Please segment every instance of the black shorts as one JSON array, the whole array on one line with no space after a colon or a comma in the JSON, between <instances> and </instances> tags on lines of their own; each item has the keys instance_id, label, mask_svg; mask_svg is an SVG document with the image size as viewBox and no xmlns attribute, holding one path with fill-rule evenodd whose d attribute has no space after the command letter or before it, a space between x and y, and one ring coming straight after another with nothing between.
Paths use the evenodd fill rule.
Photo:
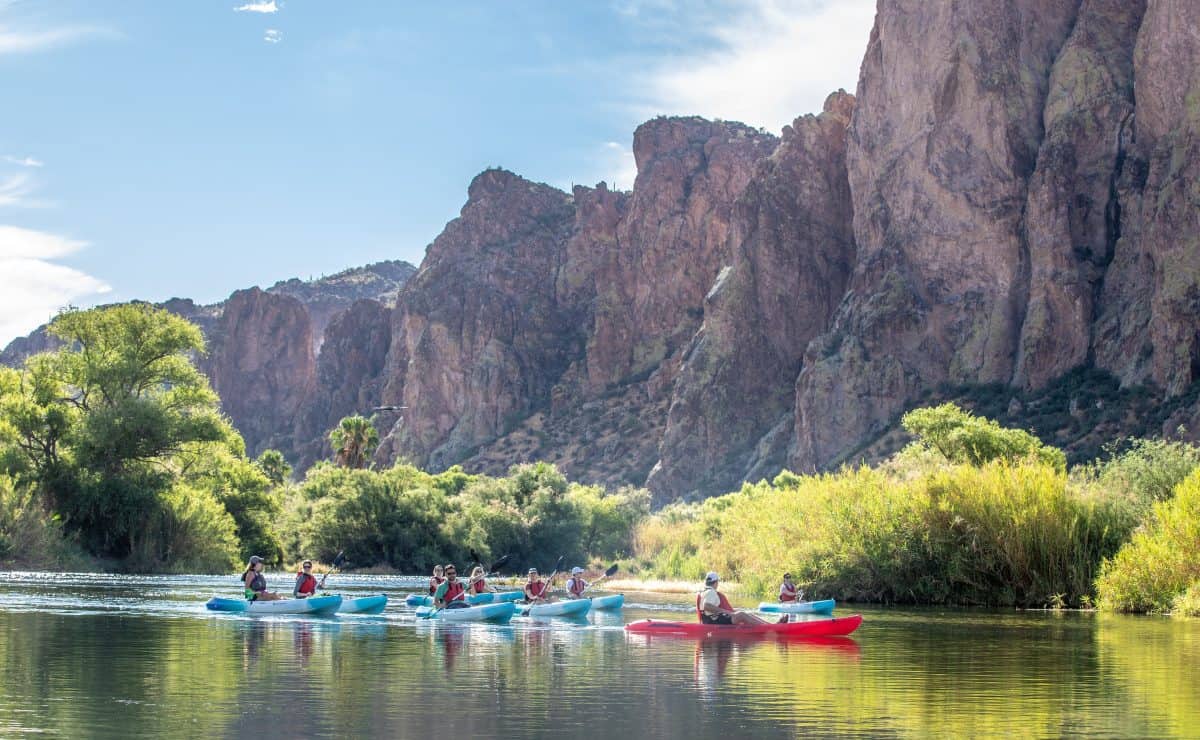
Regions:
<instances>
[{"instance_id":1,"label":"black shorts","mask_svg":"<svg viewBox=\"0 0 1200 740\"><path fill-rule=\"evenodd\" d=\"M721 614L714 617L707 614L701 614L701 623L713 625L731 625L733 624L731 615L725 614Z\"/></svg>"}]
</instances>

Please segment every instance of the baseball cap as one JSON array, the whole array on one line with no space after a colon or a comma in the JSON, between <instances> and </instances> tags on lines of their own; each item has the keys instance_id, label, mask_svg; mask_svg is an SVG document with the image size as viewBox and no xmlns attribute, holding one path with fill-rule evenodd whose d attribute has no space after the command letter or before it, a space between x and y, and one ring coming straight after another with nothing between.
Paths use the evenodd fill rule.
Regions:
<instances>
[{"instance_id":1,"label":"baseball cap","mask_svg":"<svg viewBox=\"0 0 1200 740\"><path fill-rule=\"evenodd\" d=\"M717 582L720 580L718 575L715 571L711 571L706 574L705 581L707 583Z\"/></svg>"},{"instance_id":2,"label":"baseball cap","mask_svg":"<svg viewBox=\"0 0 1200 740\"><path fill-rule=\"evenodd\" d=\"M577 566L572 568L571 573L572 575L576 575L584 573L584 569Z\"/></svg>"}]
</instances>

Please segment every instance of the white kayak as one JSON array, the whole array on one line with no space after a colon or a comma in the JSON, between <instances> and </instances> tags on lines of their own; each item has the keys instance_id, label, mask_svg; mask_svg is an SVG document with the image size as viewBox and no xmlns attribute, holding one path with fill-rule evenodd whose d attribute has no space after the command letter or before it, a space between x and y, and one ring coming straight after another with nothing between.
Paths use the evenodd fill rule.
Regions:
<instances>
[{"instance_id":1,"label":"white kayak","mask_svg":"<svg viewBox=\"0 0 1200 740\"><path fill-rule=\"evenodd\" d=\"M771 613L806 614L831 614L837 602L833 599L826 600L790 602L763 602L759 604L759 611Z\"/></svg>"},{"instance_id":2,"label":"white kayak","mask_svg":"<svg viewBox=\"0 0 1200 740\"><path fill-rule=\"evenodd\" d=\"M516 606L511 602L503 602L496 604L490 604L459 608L440 609L424 606L417 608L416 615L419 619L438 619L443 621L466 622L482 622L505 623L511 619L516 610Z\"/></svg>"},{"instance_id":3,"label":"white kayak","mask_svg":"<svg viewBox=\"0 0 1200 740\"><path fill-rule=\"evenodd\" d=\"M300 614L323 615L336 613L341 606L343 599L338 594L328 596L317 596L304 599L291 599L268 601L250 601L243 599L215 597L205 604L209 610L227 612L267 615L278 614Z\"/></svg>"},{"instance_id":4,"label":"white kayak","mask_svg":"<svg viewBox=\"0 0 1200 740\"><path fill-rule=\"evenodd\" d=\"M591 611L606 610L613 610L622 609L624 602L624 594L614 594L612 595L593 597L591 599Z\"/></svg>"},{"instance_id":5,"label":"white kayak","mask_svg":"<svg viewBox=\"0 0 1200 740\"><path fill-rule=\"evenodd\" d=\"M568 600L553 602L542 602L531 604L520 604L516 606L521 615L532 617L554 617L563 616L582 617L592 608L592 600L587 598Z\"/></svg>"},{"instance_id":6,"label":"white kayak","mask_svg":"<svg viewBox=\"0 0 1200 740\"><path fill-rule=\"evenodd\" d=\"M388 599L387 595L383 594L355 598L343 598L342 602L338 610L339 614L349 613L362 614L379 614L383 612L386 607Z\"/></svg>"},{"instance_id":7,"label":"white kayak","mask_svg":"<svg viewBox=\"0 0 1200 740\"><path fill-rule=\"evenodd\" d=\"M473 605L477 605L520 600L524 595L522 591L506 591L504 592L484 592L476 594L471 594L466 597L467 602ZM427 606L433 606L433 597L425 594L409 594L405 600L405 604L412 607Z\"/></svg>"}]
</instances>

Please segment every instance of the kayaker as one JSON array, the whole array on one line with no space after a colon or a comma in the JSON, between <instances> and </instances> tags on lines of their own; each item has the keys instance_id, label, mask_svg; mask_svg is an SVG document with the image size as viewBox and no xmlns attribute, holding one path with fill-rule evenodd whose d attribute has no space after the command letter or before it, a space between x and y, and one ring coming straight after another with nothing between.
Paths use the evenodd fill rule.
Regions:
<instances>
[{"instance_id":1,"label":"kayaker","mask_svg":"<svg viewBox=\"0 0 1200 740\"><path fill-rule=\"evenodd\" d=\"M724 625L761 625L770 623L748 612L734 610L727 598L717 589L719 582L718 574L714 572L708 572L705 579L705 589L696 596L696 608L699 619L703 624ZM786 613L778 622L782 623L788 620Z\"/></svg>"},{"instance_id":2,"label":"kayaker","mask_svg":"<svg viewBox=\"0 0 1200 740\"><path fill-rule=\"evenodd\" d=\"M581 577L585 570L581 567L576 566L571 569L571 576L566 583L566 589L571 599L580 599L590 584Z\"/></svg>"},{"instance_id":3,"label":"kayaker","mask_svg":"<svg viewBox=\"0 0 1200 740\"><path fill-rule=\"evenodd\" d=\"M803 595L803 591L798 588L792 581L792 575L786 572L783 576L783 582L780 587L778 600L783 603L790 603L799 601Z\"/></svg>"},{"instance_id":4,"label":"kayaker","mask_svg":"<svg viewBox=\"0 0 1200 740\"><path fill-rule=\"evenodd\" d=\"M444 576L444 568L442 564L438 564L433 567L432 574L429 582L428 589L429 595L434 595L437 589L445 579Z\"/></svg>"},{"instance_id":5,"label":"kayaker","mask_svg":"<svg viewBox=\"0 0 1200 740\"><path fill-rule=\"evenodd\" d=\"M472 594L478 594L494 590L486 585L484 569L480 566L475 566L472 571L468 583L468 591Z\"/></svg>"},{"instance_id":6,"label":"kayaker","mask_svg":"<svg viewBox=\"0 0 1200 740\"><path fill-rule=\"evenodd\" d=\"M546 583L541 580L537 568L530 568L527 573L528 579L523 589L526 602L531 602L537 600L545 600L546 592Z\"/></svg>"},{"instance_id":7,"label":"kayaker","mask_svg":"<svg viewBox=\"0 0 1200 740\"><path fill-rule=\"evenodd\" d=\"M470 605L465 601L466 595L466 590L462 582L457 580L456 566L452 564L447 564L443 571L445 579L437 588L434 594L434 606L441 608L462 608Z\"/></svg>"},{"instance_id":8,"label":"kayaker","mask_svg":"<svg viewBox=\"0 0 1200 740\"><path fill-rule=\"evenodd\" d=\"M316 590L324 588L312 574L313 565L311 560L304 560L301 569L297 574L293 590L293 598L307 598L314 595Z\"/></svg>"},{"instance_id":9,"label":"kayaker","mask_svg":"<svg viewBox=\"0 0 1200 740\"><path fill-rule=\"evenodd\" d=\"M268 591L265 577L262 572L264 565L263 559L256 555L250 558L246 569L242 575L242 579L246 599L250 601L271 601L283 599L282 595Z\"/></svg>"}]
</instances>

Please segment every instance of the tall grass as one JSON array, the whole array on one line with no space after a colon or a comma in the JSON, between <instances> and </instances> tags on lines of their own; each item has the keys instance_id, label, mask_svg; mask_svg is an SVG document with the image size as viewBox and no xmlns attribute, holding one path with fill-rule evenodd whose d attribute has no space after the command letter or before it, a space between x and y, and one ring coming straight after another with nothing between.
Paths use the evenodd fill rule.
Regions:
<instances>
[{"instance_id":1,"label":"tall grass","mask_svg":"<svg viewBox=\"0 0 1200 740\"><path fill-rule=\"evenodd\" d=\"M77 570L95 570L97 562L84 554L79 545L65 535L59 519L47 513L38 505L32 492L27 488L16 485L10 477L0 474L0 567L28 569Z\"/></svg>"},{"instance_id":2,"label":"tall grass","mask_svg":"<svg viewBox=\"0 0 1200 740\"><path fill-rule=\"evenodd\" d=\"M815 476L780 475L773 484L761 483L696 506L667 510L642 523L634 536L638 556L651 573L662 577L697 578L709 568L741 581L749 591L772 594L783 572L791 571L813 596L879 602L1038 606L1085 605L1092 596L1094 578L1102 560L1116 551L1136 523L1131 507L1118 497L1072 487L1058 466L1031 459L1012 462L998 460L979 466L914 459L872 469L864 467Z\"/></svg>"}]
</instances>

